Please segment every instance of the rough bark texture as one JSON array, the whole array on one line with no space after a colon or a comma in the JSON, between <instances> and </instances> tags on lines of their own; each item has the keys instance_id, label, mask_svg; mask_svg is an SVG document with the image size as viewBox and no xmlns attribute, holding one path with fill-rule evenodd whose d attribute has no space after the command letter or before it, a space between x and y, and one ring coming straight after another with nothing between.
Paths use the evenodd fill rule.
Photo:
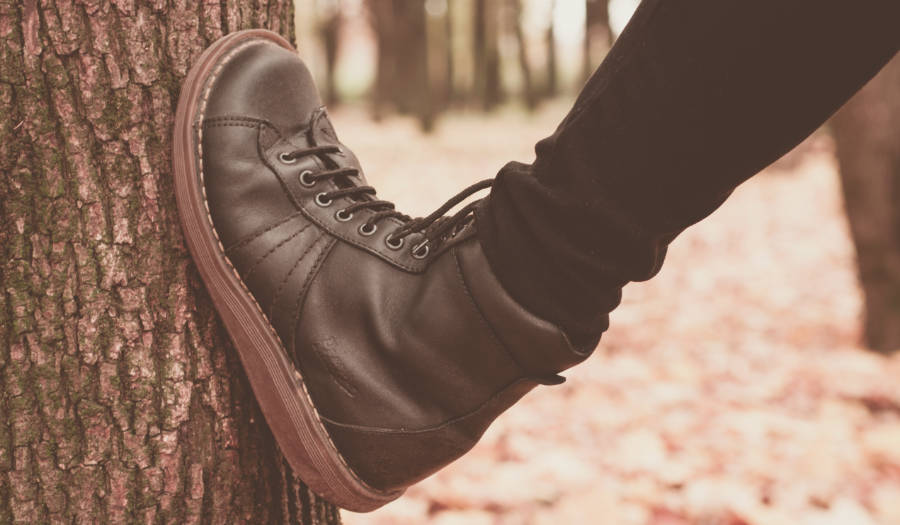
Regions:
<instances>
[{"instance_id":1,"label":"rough bark texture","mask_svg":"<svg viewBox=\"0 0 900 525\"><path fill-rule=\"evenodd\" d=\"M194 58L221 34L248 27L267 27L293 38L291 0L0 0L0 220L0 523L189 523L337 523L337 510L314 497L288 470L256 405L236 357L186 252L176 211L170 169L170 144L173 114L180 84Z\"/></svg>"},{"instance_id":2,"label":"rough bark texture","mask_svg":"<svg viewBox=\"0 0 900 525\"><path fill-rule=\"evenodd\" d=\"M900 351L900 57L896 57L836 115L831 124L836 141L846 208L857 255L859 275L865 298L865 343L872 349L883 352Z\"/></svg>"}]
</instances>

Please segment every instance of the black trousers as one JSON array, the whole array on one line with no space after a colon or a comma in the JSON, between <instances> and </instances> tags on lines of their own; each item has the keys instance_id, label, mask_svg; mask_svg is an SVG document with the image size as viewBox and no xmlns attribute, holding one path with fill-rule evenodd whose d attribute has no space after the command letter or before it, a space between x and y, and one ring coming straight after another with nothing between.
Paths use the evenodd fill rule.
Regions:
<instances>
[{"instance_id":1,"label":"black trousers","mask_svg":"<svg viewBox=\"0 0 900 525\"><path fill-rule=\"evenodd\" d=\"M709 215L726 200L734 188L794 147L817 128L892 57L900 46L900 0L644 0L601 66L589 80L566 118L553 135L537 143L535 164L508 163L499 173L486 203L477 213L479 236L492 267L507 291L534 313L561 325L574 339L593 345L608 325L608 313L618 305L625 283L649 279L660 270L669 243L684 229Z\"/></svg>"}]
</instances>

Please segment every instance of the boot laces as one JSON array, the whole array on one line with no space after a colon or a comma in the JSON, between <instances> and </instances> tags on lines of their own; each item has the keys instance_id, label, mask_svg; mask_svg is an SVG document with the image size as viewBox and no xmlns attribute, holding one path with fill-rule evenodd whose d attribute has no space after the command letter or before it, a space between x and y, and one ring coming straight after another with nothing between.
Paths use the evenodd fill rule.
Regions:
<instances>
[{"instance_id":1,"label":"boot laces","mask_svg":"<svg viewBox=\"0 0 900 525\"><path fill-rule=\"evenodd\" d=\"M307 184L312 185L324 180L333 180L339 189L317 195L322 202L329 202L346 196L353 202L338 212L341 216L348 217L357 211L367 209L374 212L359 229L373 231L381 221L392 217L405 223L384 240L392 246L399 245L408 236L415 233L421 233L421 240L410 249L414 257L423 259L442 243L456 235L465 225L469 223L482 199L470 202L451 216L445 216L450 210L475 193L491 187L493 183L493 179L486 179L471 185L458 193L426 217L414 218L395 209L395 205L389 201L377 199L375 187L365 185L359 185L352 179L359 176L359 170L351 167L340 167L326 155L343 153L342 147L335 145L322 145L294 151L281 155L281 161L289 163L302 157L317 156L324 162L329 169L314 173L307 171L302 174Z\"/></svg>"}]
</instances>

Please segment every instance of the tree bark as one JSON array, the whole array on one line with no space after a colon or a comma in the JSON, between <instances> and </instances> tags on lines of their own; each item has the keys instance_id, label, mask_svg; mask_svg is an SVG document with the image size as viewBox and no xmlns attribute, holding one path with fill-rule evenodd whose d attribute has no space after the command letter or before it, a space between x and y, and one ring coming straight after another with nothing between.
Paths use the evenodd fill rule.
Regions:
<instances>
[{"instance_id":1,"label":"tree bark","mask_svg":"<svg viewBox=\"0 0 900 525\"><path fill-rule=\"evenodd\" d=\"M0 3L0 107L4 108L0 126L0 301L0 523L338 523L337 509L312 495L286 465L258 409L237 358L186 251L177 214L170 168L171 129L181 80L200 51L226 32L264 26L293 39L293 9L291 0L134 1L130 0L26 0Z\"/></svg>"},{"instance_id":2,"label":"tree bark","mask_svg":"<svg viewBox=\"0 0 900 525\"><path fill-rule=\"evenodd\" d=\"M864 340L871 349L883 352L900 351L900 58L896 57L833 118L831 127L836 141L845 206L857 254L858 274L864 294Z\"/></svg>"}]
</instances>

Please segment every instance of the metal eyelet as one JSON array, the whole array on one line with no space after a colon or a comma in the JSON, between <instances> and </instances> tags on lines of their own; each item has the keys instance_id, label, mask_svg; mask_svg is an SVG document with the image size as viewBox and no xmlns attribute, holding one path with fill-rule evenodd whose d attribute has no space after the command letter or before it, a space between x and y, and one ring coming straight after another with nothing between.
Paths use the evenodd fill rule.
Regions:
<instances>
[{"instance_id":1,"label":"metal eyelet","mask_svg":"<svg viewBox=\"0 0 900 525\"><path fill-rule=\"evenodd\" d=\"M430 248L427 240L423 242L412 247L411 252L413 258L421 260L426 258L429 254Z\"/></svg>"},{"instance_id":2,"label":"metal eyelet","mask_svg":"<svg viewBox=\"0 0 900 525\"><path fill-rule=\"evenodd\" d=\"M328 198L325 192L316 195L314 200L318 206L322 207L326 207L330 206L333 202L333 200Z\"/></svg>"},{"instance_id":3,"label":"metal eyelet","mask_svg":"<svg viewBox=\"0 0 900 525\"><path fill-rule=\"evenodd\" d=\"M377 230L377 225L367 223L363 223L358 229L359 233L364 236L370 236L374 234Z\"/></svg>"},{"instance_id":4,"label":"metal eyelet","mask_svg":"<svg viewBox=\"0 0 900 525\"><path fill-rule=\"evenodd\" d=\"M292 157L289 153L285 152L281 152L278 157L281 162L285 164L292 164L296 163L299 159L295 157Z\"/></svg>"},{"instance_id":5,"label":"metal eyelet","mask_svg":"<svg viewBox=\"0 0 900 525\"><path fill-rule=\"evenodd\" d=\"M299 180L302 185L306 187L311 187L316 185L318 181L315 179L309 179L308 177L312 176L313 172L310 170L305 170L299 174Z\"/></svg>"},{"instance_id":6,"label":"metal eyelet","mask_svg":"<svg viewBox=\"0 0 900 525\"><path fill-rule=\"evenodd\" d=\"M399 250L405 243L405 238L395 239L389 235L383 239L387 247L393 250Z\"/></svg>"},{"instance_id":7,"label":"metal eyelet","mask_svg":"<svg viewBox=\"0 0 900 525\"><path fill-rule=\"evenodd\" d=\"M345 209L337 211L334 215L336 220L340 222L346 222L350 221L353 217L353 213L347 213Z\"/></svg>"}]
</instances>

